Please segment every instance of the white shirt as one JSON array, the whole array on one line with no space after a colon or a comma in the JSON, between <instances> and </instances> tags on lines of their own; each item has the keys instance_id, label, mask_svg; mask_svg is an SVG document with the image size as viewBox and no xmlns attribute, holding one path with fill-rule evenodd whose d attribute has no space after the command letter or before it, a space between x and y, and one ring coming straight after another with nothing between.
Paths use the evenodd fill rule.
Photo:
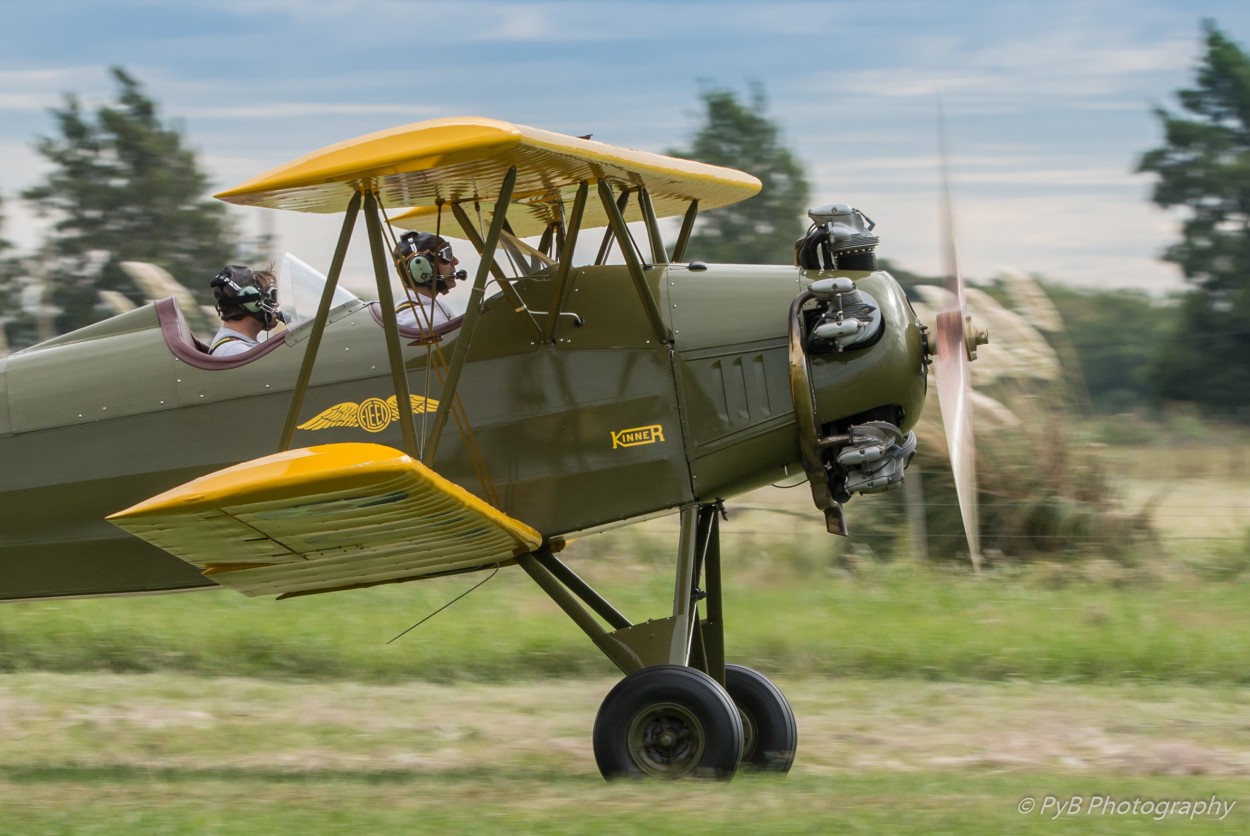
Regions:
<instances>
[{"instance_id":1,"label":"white shirt","mask_svg":"<svg viewBox=\"0 0 1250 836\"><path fill-rule=\"evenodd\" d=\"M421 294L412 294L408 300L400 305L396 310L398 327L426 331L431 325L436 328L455 318L454 312L446 305L435 298L425 296Z\"/></svg>"},{"instance_id":2,"label":"white shirt","mask_svg":"<svg viewBox=\"0 0 1250 836\"><path fill-rule=\"evenodd\" d=\"M244 334L229 328L223 325L214 336L210 346L209 354L213 356L229 356L243 353L260 344Z\"/></svg>"}]
</instances>

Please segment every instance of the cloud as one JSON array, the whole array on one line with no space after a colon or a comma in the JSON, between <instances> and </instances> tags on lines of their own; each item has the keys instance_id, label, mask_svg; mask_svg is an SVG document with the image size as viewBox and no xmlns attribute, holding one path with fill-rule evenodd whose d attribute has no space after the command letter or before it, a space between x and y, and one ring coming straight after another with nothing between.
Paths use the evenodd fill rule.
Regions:
<instances>
[{"instance_id":1,"label":"cloud","mask_svg":"<svg viewBox=\"0 0 1250 836\"><path fill-rule=\"evenodd\" d=\"M52 106L55 102L46 95L35 93L0 93L0 111L40 111L45 110Z\"/></svg>"},{"instance_id":2,"label":"cloud","mask_svg":"<svg viewBox=\"0 0 1250 836\"><path fill-rule=\"evenodd\" d=\"M926 27L921 24L908 29L895 45L896 52L907 55L906 62L882 62L858 68L837 67L812 74L805 82L806 89L853 97L930 98L941 93L955 109L971 102L983 107L1003 101L1024 108L1036 105L1036 99L1063 99L1068 107L1088 100L1132 96L1136 103L1142 77L1162 77L1182 72L1190 66L1198 49L1197 33L1148 37L1111 15L1091 20L1069 10L1066 16L1079 18L1064 26L1062 9L1051 21L1030 25L1036 13L1018 5L1020 20L1013 26L977 27L974 23L961 33L952 34L953 26Z\"/></svg>"},{"instance_id":3,"label":"cloud","mask_svg":"<svg viewBox=\"0 0 1250 836\"><path fill-rule=\"evenodd\" d=\"M391 115L406 121L417 121L443 113L434 108L415 109L411 106L393 103L317 102L255 102L244 105L235 105L224 103L191 105L180 108L180 115L192 118L235 118L253 120L288 120L297 118L348 115Z\"/></svg>"},{"instance_id":4,"label":"cloud","mask_svg":"<svg viewBox=\"0 0 1250 836\"><path fill-rule=\"evenodd\" d=\"M15 70L0 70L0 88L13 87L22 87L47 84L54 82L59 85L64 83L67 79L72 78L74 73L82 69L75 67L58 67L54 68Z\"/></svg>"},{"instance_id":5,"label":"cloud","mask_svg":"<svg viewBox=\"0 0 1250 836\"><path fill-rule=\"evenodd\" d=\"M1116 196L1085 195L1079 202L1066 195L1028 195L983 196L970 200L955 196L954 219L962 273L973 279L987 279L1008 264L1058 281L1098 288L1133 287L1156 293L1172 292L1182 286L1178 269L1157 259L1163 248L1180 235L1175 218L1144 203L1131 204ZM929 275L943 274L939 198L935 191L918 190L907 194L865 192L855 197L856 205L876 220L882 241L878 254L910 270Z\"/></svg>"},{"instance_id":6,"label":"cloud","mask_svg":"<svg viewBox=\"0 0 1250 836\"><path fill-rule=\"evenodd\" d=\"M86 68L78 65L65 65L38 69L12 70L0 70L0 111L19 113L23 112L44 111L61 106L66 91L73 88L87 74L98 76L103 83L104 76L97 67ZM87 97L79 97L85 101Z\"/></svg>"},{"instance_id":7,"label":"cloud","mask_svg":"<svg viewBox=\"0 0 1250 836\"><path fill-rule=\"evenodd\" d=\"M948 163L955 189L969 189L979 186L1024 186L1051 189L1078 187L1139 187L1144 191L1152 181L1148 175L1133 174L1128 165L1113 166L1098 158L1067 159L1054 157L1003 154L995 156L952 156ZM853 169L821 162L808 168L809 179L814 183L871 183L879 185L912 185L919 183L936 185L941 165L936 155L911 157L856 158Z\"/></svg>"},{"instance_id":8,"label":"cloud","mask_svg":"<svg viewBox=\"0 0 1250 836\"><path fill-rule=\"evenodd\" d=\"M1244 29L1245 12L1232 0L1078 0L933 3L899 0L870 7L850 2L759 2L755 0L612 2L446 0L120 0L105 13L87 0L49 0L16 8L0 35L6 70L0 70L0 141L17 150L0 161L0 186L7 194L29 185L40 161L28 148L34 136L55 129L43 111L60 106L64 90L75 91L89 109L115 92L106 66L121 56L168 118L180 121L212 179L226 186L334 141L433 116L474 112L652 151L681 146L699 122L699 80L740 88L753 79L766 85L771 111L807 168L816 202L852 199L883 224L896 257L920 270L936 249L936 92L941 91L954 150L950 162L973 271L993 270L995 258L1057 276L1096 278L1131 264L1143 281L1175 279L1151 259L1170 237L1170 222L1147 203L1147 181L1131 172L1135 155L1157 141L1148 102L1184 85L1200 48L1199 15L1230 19ZM318 218L305 238L315 246L334 235Z\"/></svg>"}]
</instances>

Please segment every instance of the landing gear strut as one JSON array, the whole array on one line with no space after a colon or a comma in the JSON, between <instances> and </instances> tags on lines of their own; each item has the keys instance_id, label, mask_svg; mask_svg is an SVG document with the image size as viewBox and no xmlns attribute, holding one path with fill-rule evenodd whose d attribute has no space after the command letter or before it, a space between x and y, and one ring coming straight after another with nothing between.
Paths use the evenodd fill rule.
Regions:
<instances>
[{"instance_id":1,"label":"landing gear strut","mask_svg":"<svg viewBox=\"0 0 1250 836\"><path fill-rule=\"evenodd\" d=\"M781 692L764 676L748 668L725 664L718 516L724 509L718 502L682 509L672 616L639 624L631 623L547 549L518 559L521 566L626 675L605 697L595 721L593 737L596 762L606 779L626 776L731 778L739 768L786 773L792 765L798 738L793 713ZM707 614L700 618L699 603L703 601Z\"/></svg>"}]
</instances>

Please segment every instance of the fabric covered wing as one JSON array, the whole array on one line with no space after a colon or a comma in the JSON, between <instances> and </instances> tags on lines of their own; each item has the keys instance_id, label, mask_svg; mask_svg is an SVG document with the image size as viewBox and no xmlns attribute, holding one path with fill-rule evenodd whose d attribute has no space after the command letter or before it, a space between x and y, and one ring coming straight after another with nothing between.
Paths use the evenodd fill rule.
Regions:
<instances>
[{"instance_id":1,"label":"fabric covered wing","mask_svg":"<svg viewBox=\"0 0 1250 836\"><path fill-rule=\"evenodd\" d=\"M344 443L293 450L257 459L204 476L108 517L113 523L197 567L214 580L250 596L329 591L419 578L507 561L539 547L541 535L395 449L378 444Z\"/></svg>"},{"instance_id":2,"label":"fabric covered wing","mask_svg":"<svg viewBox=\"0 0 1250 836\"><path fill-rule=\"evenodd\" d=\"M386 207L436 207L440 201L493 206L506 172L515 166L518 174L512 200L526 206L526 211L518 213L514 230L521 237L543 228L566 210L579 183L604 180L620 187L646 186L658 218L684 214L691 200L697 200L702 211L753 197L761 188L760 180L741 171L479 117L459 117L419 122L368 135L321 149L216 195L226 202L308 212L342 212L355 192L374 191ZM594 209L584 226L600 225L602 212ZM639 219L637 207L628 208L626 220Z\"/></svg>"}]
</instances>

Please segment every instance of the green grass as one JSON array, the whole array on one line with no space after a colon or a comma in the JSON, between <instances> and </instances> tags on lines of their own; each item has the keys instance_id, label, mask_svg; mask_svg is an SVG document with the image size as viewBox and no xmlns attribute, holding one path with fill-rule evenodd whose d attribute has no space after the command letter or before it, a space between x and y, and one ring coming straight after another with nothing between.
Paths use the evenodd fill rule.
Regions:
<instances>
[{"instance_id":1,"label":"green grass","mask_svg":"<svg viewBox=\"0 0 1250 836\"><path fill-rule=\"evenodd\" d=\"M0 833L395 833L428 832L607 833L1052 832L1057 825L1095 832L1134 832L1161 825L1148 816L1078 813L1056 819L1045 798L1110 797L1119 800L1218 799L1239 802L1222 823L1208 816L1182 825L1196 832L1238 832L1250 814L1245 782L1250 735L1242 714L1247 689L1174 685L1019 685L1004 683L937 683L852 679L779 679L799 717L800 745L793 773L783 779L740 774L732 783L602 782L594 766L588 739L598 701L613 678L482 685L299 683L183 676L17 674L0 681ZM1031 813L1018 812L1025 797L1040 805Z\"/></svg>"},{"instance_id":2,"label":"green grass","mask_svg":"<svg viewBox=\"0 0 1250 836\"><path fill-rule=\"evenodd\" d=\"M836 572L795 555L751 553L751 558L726 557L727 642L730 658L768 671L821 676L919 677L936 680L1143 681L1250 684L1244 650L1250 646L1250 586L1187 571L1163 577L1113 568L1032 567L978 576L916 566L867 563L852 574ZM200 675L384 681L395 679L508 681L517 678L599 675L613 671L589 640L515 567L391 645L387 641L470 586L477 575L277 602L220 591L158 597L20 603L0 607L0 671L188 672ZM667 615L671 606L671 568L599 555L571 565L595 583L635 622Z\"/></svg>"},{"instance_id":3,"label":"green grass","mask_svg":"<svg viewBox=\"0 0 1250 836\"><path fill-rule=\"evenodd\" d=\"M1246 786L1242 780L1199 778L1100 779L1093 789L1089 780L1050 774L988 774L975 771L792 777L788 780L740 779L728 785L605 784L593 775L575 778L556 772L453 772L437 776L313 776L279 781L261 771L195 775L148 771L94 773L87 769L9 777L0 784L0 802L5 808L2 834L265 833L652 833L656 834L839 833L1055 833L1057 828L1095 833L1157 832L1228 833L1244 829L1247 813L1240 802L1222 822L1211 816L1157 822L1147 815L1074 814L1052 819L1052 810L1023 814L1017 810L1023 798L1035 798L1040 806L1048 795L1062 800L1094 794L1119 800L1238 798ZM72 806L56 799L74 798Z\"/></svg>"}]
</instances>

